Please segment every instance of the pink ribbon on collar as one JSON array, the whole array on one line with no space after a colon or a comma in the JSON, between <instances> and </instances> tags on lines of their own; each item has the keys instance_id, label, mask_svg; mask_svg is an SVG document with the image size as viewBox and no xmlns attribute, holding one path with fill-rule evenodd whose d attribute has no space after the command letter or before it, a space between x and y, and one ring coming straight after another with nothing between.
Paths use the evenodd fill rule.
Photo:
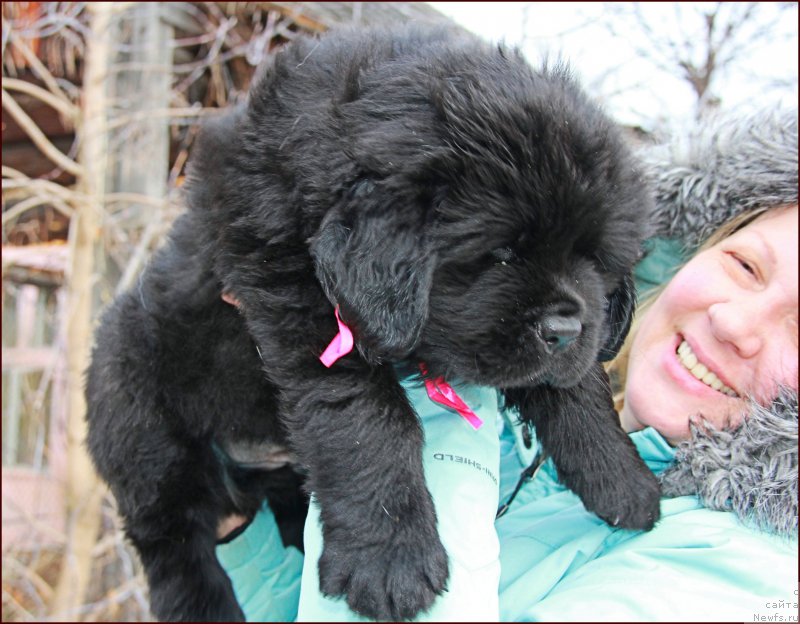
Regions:
<instances>
[{"instance_id":1,"label":"pink ribbon on collar","mask_svg":"<svg viewBox=\"0 0 800 624\"><path fill-rule=\"evenodd\" d=\"M482 426L483 422L458 395L452 387L444 381L444 377L438 377L434 379L425 378L424 381L429 398L433 401L446 407L454 410L459 414L476 430ZM354 343L352 332L346 324L340 319L338 306L335 313L339 331L319 358L328 369L339 359L352 351ZM420 368L423 374L426 374L427 370L424 364L420 363Z\"/></svg>"},{"instance_id":2,"label":"pink ribbon on collar","mask_svg":"<svg viewBox=\"0 0 800 624\"><path fill-rule=\"evenodd\" d=\"M454 410L459 414L476 430L482 426L483 422L458 395L452 387L445 382L443 377L438 377L434 379L425 378L424 381L427 393L431 400L446 407ZM425 365L420 363L420 369L424 375L427 371Z\"/></svg>"},{"instance_id":3,"label":"pink ribbon on collar","mask_svg":"<svg viewBox=\"0 0 800 624\"><path fill-rule=\"evenodd\" d=\"M338 332L319 358L324 365L329 368L339 359L352 351L354 342L352 333L348 326L342 321L339 315L338 305L335 310L335 315L339 330Z\"/></svg>"}]
</instances>

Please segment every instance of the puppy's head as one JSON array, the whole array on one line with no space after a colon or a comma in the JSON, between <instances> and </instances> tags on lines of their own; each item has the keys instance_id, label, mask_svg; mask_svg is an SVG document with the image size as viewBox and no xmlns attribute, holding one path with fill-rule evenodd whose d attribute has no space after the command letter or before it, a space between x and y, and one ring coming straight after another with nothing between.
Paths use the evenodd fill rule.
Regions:
<instances>
[{"instance_id":1,"label":"puppy's head","mask_svg":"<svg viewBox=\"0 0 800 624\"><path fill-rule=\"evenodd\" d=\"M360 80L359 93L342 106L352 115L350 150L359 172L327 215L311 244L321 282L354 329L361 352L374 360L413 357L426 361L430 372L481 384L508 387L545 383L563 387L577 383L594 361L613 356L626 335L634 305L631 271L640 251L650 199L615 126L583 93L564 68L532 70L518 54L474 43L452 49L442 45L427 58L405 66L406 79ZM369 108L393 97L404 115L388 116Z\"/></svg>"}]
</instances>

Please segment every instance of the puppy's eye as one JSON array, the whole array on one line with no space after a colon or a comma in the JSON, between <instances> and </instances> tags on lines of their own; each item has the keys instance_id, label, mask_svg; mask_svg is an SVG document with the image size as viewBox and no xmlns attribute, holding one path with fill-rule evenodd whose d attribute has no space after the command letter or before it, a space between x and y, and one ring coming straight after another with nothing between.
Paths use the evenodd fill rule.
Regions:
<instances>
[{"instance_id":1,"label":"puppy's eye","mask_svg":"<svg viewBox=\"0 0 800 624\"><path fill-rule=\"evenodd\" d=\"M503 247L493 250L491 253L492 258L494 259L496 263L503 264L509 263L517 258L517 257L513 250L509 247Z\"/></svg>"}]
</instances>

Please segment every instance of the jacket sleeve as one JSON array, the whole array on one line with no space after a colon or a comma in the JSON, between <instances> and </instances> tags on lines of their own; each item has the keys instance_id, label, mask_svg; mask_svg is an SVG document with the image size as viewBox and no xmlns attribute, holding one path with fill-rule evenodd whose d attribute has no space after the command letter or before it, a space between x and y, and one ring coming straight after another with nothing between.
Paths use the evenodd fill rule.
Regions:
<instances>
[{"instance_id":1,"label":"jacket sleeve","mask_svg":"<svg viewBox=\"0 0 800 624\"><path fill-rule=\"evenodd\" d=\"M797 543L746 528L731 513L712 511L698 507L689 501L694 496L662 501L673 508L653 531L624 539L616 532L609 537L600 555L586 562L556 583L543 598L525 605L515 604L515 619L535 621L797 621L798 595L798 570ZM501 605L510 597L501 595Z\"/></svg>"},{"instance_id":2,"label":"jacket sleeve","mask_svg":"<svg viewBox=\"0 0 800 624\"><path fill-rule=\"evenodd\" d=\"M277 524L269 506L265 504L244 532L228 543L216 546L217 557L231 579L237 599L245 614L247 621L268 622L295 621L296 616L300 585L300 577L304 557L296 548L283 545Z\"/></svg>"},{"instance_id":3,"label":"jacket sleeve","mask_svg":"<svg viewBox=\"0 0 800 624\"><path fill-rule=\"evenodd\" d=\"M483 424L476 430L457 413L431 402L422 387L404 382L404 387L422 422L425 435L423 462L427 485L431 493L436 510L439 535L448 554L450 574L446 592L436 600L430 609L414 621L499 621L498 589L500 571L498 538L494 526L494 518L498 506L499 466L499 444L496 427L498 409L496 392L490 389L459 386L454 387L461 398L482 419ZM366 621L350 611L344 599L324 596L319 590L317 562L322 552L322 536L318 508L313 501L305 525L304 541L306 556L302 577L298 621Z\"/></svg>"}]
</instances>

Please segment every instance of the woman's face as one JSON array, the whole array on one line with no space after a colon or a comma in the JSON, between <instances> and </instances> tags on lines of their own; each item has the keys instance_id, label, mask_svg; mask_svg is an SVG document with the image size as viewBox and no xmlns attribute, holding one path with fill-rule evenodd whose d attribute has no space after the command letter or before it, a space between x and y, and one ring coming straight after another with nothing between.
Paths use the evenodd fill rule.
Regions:
<instances>
[{"instance_id":1,"label":"woman's face","mask_svg":"<svg viewBox=\"0 0 800 624\"><path fill-rule=\"evenodd\" d=\"M691 260L674 277L643 318L631 348L624 404L621 417L623 427L630 432L651 425L673 444L689 437L689 418L701 415L717 428L737 424L745 407L745 397L749 395L759 401L772 399L779 383L798 389L798 210L797 206L766 214Z\"/></svg>"}]
</instances>

